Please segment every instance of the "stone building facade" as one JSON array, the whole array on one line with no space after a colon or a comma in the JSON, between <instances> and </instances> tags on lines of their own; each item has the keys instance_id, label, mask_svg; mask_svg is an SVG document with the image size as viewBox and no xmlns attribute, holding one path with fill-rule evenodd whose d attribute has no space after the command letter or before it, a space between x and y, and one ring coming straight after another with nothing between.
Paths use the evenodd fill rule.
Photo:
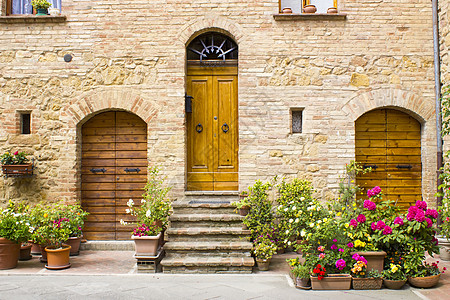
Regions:
<instances>
[{"instance_id":1,"label":"stone building facade","mask_svg":"<svg viewBox=\"0 0 450 300\"><path fill-rule=\"evenodd\" d=\"M65 199L80 200L82 125L100 112L119 110L135 114L147 124L147 157L149 165L159 165L173 187L172 196L182 200L186 189L186 122L185 103L186 81L186 46L199 35L208 32L219 32L231 38L238 46L238 102L239 190L243 190L257 179L267 180L276 175L305 178L312 181L321 199L333 199L346 164L355 157L355 120L375 108L399 109L420 122L422 197L432 202L435 191L436 164L432 18L431 4L428 0L360 2L341 0L337 3L339 15L279 15L279 0L222 1L218 0L202 1L161 0L147 1L62 1L62 17L6 16L6 0L1 0L0 37L0 152L23 149L35 159L35 176L30 179L0 179L0 199L3 203L9 199L31 201ZM31 134L20 134L20 115L23 111L31 113ZM302 133L292 133L292 111L302 110ZM70 62L63 61L66 54L73 56Z\"/></svg>"}]
</instances>

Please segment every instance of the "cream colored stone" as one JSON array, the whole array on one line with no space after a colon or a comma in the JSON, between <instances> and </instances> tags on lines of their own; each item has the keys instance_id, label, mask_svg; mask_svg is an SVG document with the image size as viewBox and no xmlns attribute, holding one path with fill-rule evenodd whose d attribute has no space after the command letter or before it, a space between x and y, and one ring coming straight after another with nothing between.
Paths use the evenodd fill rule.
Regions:
<instances>
[{"instance_id":1,"label":"cream colored stone","mask_svg":"<svg viewBox=\"0 0 450 300\"><path fill-rule=\"evenodd\" d=\"M367 75L363 74L353 73L350 80L350 84L357 87L362 87L369 86L369 78Z\"/></svg>"}]
</instances>

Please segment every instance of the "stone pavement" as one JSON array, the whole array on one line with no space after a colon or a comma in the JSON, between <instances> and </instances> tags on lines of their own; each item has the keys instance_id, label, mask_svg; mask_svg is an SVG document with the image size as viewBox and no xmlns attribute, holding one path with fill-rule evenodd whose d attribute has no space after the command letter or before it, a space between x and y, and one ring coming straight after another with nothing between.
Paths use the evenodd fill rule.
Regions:
<instances>
[{"instance_id":1,"label":"stone pavement","mask_svg":"<svg viewBox=\"0 0 450 300\"><path fill-rule=\"evenodd\" d=\"M46 270L36 257L29 261L19 262L18 269L0 270L0 299L143 299L294 299L331 299L336 300L343 299L347 300L358 299L450 299L450 277L447 273L442 275L440 284L435 288L427 290L413 288L406 285L403 289L398 291L385 289L374 291L358 291L354 290L342 291L307 291L296 289L288 274L288 267L284 259L297 256L293 252L275 256L268 272L257 272L247 275L161 274L137 274L132 251L92 251L84 250L78 257L71 257L72 267L66 270L56 271ZM441 262L441 266L447 266L450 270L450 262Z\"/></svg>"}]
</instances>

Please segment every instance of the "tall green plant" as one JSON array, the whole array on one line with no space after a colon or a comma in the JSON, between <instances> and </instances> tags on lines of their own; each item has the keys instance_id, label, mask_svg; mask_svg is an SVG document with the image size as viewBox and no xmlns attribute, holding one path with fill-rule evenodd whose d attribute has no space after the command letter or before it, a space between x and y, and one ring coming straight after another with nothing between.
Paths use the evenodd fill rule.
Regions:
<instances>
[{"instance_id":1,"label":"tall green plant","mask_svg":"<svg viewBox=\"0 0 450 300\"><path fill-rule=\"evenodd\" d=\"M439 229L441 234L445 237L450 240L450 164L449 160L450 156L450 151L446 151L444 155L445 159L444 165L441 169L440 178L442 182L439 186L436 196L442 196L442 201L441 206L438 207L439 215L442 222ZM442 126L442 136L444 137L450 135L450 85L447 85L442 88L441 104Z\"/></svg>"}]
</instances>

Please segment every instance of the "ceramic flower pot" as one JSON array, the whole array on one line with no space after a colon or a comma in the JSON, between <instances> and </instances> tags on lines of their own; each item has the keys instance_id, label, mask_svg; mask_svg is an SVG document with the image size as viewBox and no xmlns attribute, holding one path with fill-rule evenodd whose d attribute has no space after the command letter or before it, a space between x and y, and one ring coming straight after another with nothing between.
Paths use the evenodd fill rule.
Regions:
<instances>
[{"instance_id":1,"label":"ceramic flower pot","mask_svg":"<svg viewBox=\"0 0 450 300\"><path fill-rule=\"evenodd\" d=\"M440 255L440 259L444 261L450 261L450 241L443 237L438 237L438 244L440 252L439 255Z\"/></svg>"},{"instance_id":2,"label":"ceramic flower pot","mask_svg":"<svg viewBox=\"0 0 450 300\"><path fill-rule=\"evenodd\" d=\"M352 278L350 274L328 274L328 275L320 280L316 277L311 276L311 285L313 290L349 290L351 286L351 284Z\"/></svg>"},{"instance_id":3,"label":"ceramic flower pot","mask_svg":"<svg viewBox=\"0 0 450 300\"><path fill-rule=\"evenodd\" d=\"M303 278L296 277L295 280L296 287L302 289L311 289L311 282L310 278L305 279Z\"/></svg>"},{"instance_id":4,"label":"ceramic flower pot","mask_svg":"<svg viewBox=\"0 0 450 300\"><path fill-rule=\"evenodd\" d=\"M70 251L71 247L68 245L63 244L63 246L64 247L55 249L54 247L45 247L45 251L47 254L47 263L45 267L50 270L58 270L65 269L70 267Z\"/></svg>"},{"instance_id":5,"label":"ceramic flower pot","mask_svg":"<svg viewBox=\"0 0 450 300\"><path fill-rule=\"evenodd\" d=\"M20 251L20 244L9 240L10 239L2 238L0 236L0 270L11 269L17 267Z\"/></svg>"},{"instance_id":6,"label":"ceramic flower pot","mask_svg":"<svg viewBox=\"0 0 450 300\"><path fill-rule=\"evenodd\" d=\"M160 245L160 241L161 233L160 233L156 236L132 236L133 241L134 239L135 245L135 256L156 256Z\"/></svg>"},{"instance_id":7,"label":"ceramic flower pot","mask_svg":"<svg viewBox=\"0 0 450 300\"><path fill-rule=\"evenodd\" d=\"M243 207L239 209L239 213L241 216L245 216L249 213L250 207L248 206L243 206Z\"/></svg>"},{"instance_id":8,"label":"ceramic flower pot","mask_svg":"<svg viewBox=\"0 0 450 300\"><path fill-rule=\"evenodd\" d=\"M20 252L19 259L21 261L26 261L32 259L31 252L32 245L29 243L25 244L22 244L20 248Z\"/></svg>"},{"instance_id":9,"label":"ceramic flower pot","mask_svg":"<svg viewBox=\"0 0 450 300\"><path fill-rule=\"evenodd\" d=\"M256 259L258 270L262 271L266 271L269 270L270 263L270 259L260 259L258 258Z\"/></svg>"},{"instance_id":10,"label":"ceramic flower pot","mask_svg":"<svg viewBox=\"0 0 450 300\"><path fill-rule=\"evenodd\" d=\"M303 12L306 13L314 13L318 10L317 9L315 5L305 5L303 8Z\"/></svg>"},{"instance_id":11,"label":"ceramic flower pot","mask_svg":"<svg viewBox=\"0 0 450 300\"><path fill-rule=\"evenodd\" d=\"M31 254L36 255L41 255L41 250L39 244L35 243L31 241L28 242L32 245L31 250Z\"/></svg>"},{"instance_id":12,"label":"ceramic flower pot","mask_svg":"<svg viewBox=\"0 0 450 300\"><path fill-rule=\"evenodd\" d=\"M63 242L66 244L70 246L71 246L70 252L70 256L75 256L79 255L79 251L81 242L81 237L70 237L67 241Z\"/></svg>"},{"instance_id":13,"label":"ceramic flower pot","mask_svg":"<svg viewBox=\"0 0 450 300\"><path fill-rule=\"evenodd\" d=\"M48 14L48 9L46 8L37 8L36 11L37 12L36 15L39 16L44 16Z\"/></svg>"},{"instance_id":14,"label":"ceramic flower pot","mask_svg":"<svg viewBox=\"0 0 450 300\"><path fill-rule=\"evenodd\" d=\"M292 13L292 9L288 7L284 8L282 10L283 15L284 14L288 14Z\"/></svg>"},{"instance_id":15,"label":"ceramic flower pot","mask_svg":"<svg viewBox=\"0 0 450 300\"><path fill-rule=\"evenodd\" d=\"M439 281L441 273L437 275L435 275L424 277L409 277L408 280L409 284L419 288L429 288L434 287Z\"/></svg>"},{"instance_id":16,"label":"ceramic flower pot","mask_svg":"<svg viewBox=\"0 0 450 300\"><path fill-rule=\"evenodd\" d=\"M404 286L407 281L407 279L401 280L393 280L383 279L383 283L386 288L391 289L400 289Z\"/></svg>"},{"instance_id":17,"label":"ceramic flower pot","mask_svg":"<svg viewBox=\"0 0 450 300\"><path fill-rule=\"evenodd\" d=\"M362 256L367 260L367 265L366 270L370 271L371 270L378 270L379 274L383 271L384 265L384 259L386 255L387 255L385 251L360 251L356 252L351 252L351 255L357 253Z\"/></svg>"},{"instance_id":18,"label":"ceramic flower pot","mask_svg":"<svg viewBox=\"0 0 450 300\"><path fill-rule=\"evenodd\" d=\"M382 278L357 278L353 277L352 280L353 289L358 290L368 290L381 289L382 284L383 282Z\"/></svg>"},{"instance_id":19,"label":"ceramic flower pot","mask_svg":"<svg viewBox=\"0 0 450 300\"><path fill-rule=\"evenodd\" d=\"M331 7L327 9L327 13L330 14L334 14L338 13L338 11L336 7Z\"/></svg>"}]
</instances>

